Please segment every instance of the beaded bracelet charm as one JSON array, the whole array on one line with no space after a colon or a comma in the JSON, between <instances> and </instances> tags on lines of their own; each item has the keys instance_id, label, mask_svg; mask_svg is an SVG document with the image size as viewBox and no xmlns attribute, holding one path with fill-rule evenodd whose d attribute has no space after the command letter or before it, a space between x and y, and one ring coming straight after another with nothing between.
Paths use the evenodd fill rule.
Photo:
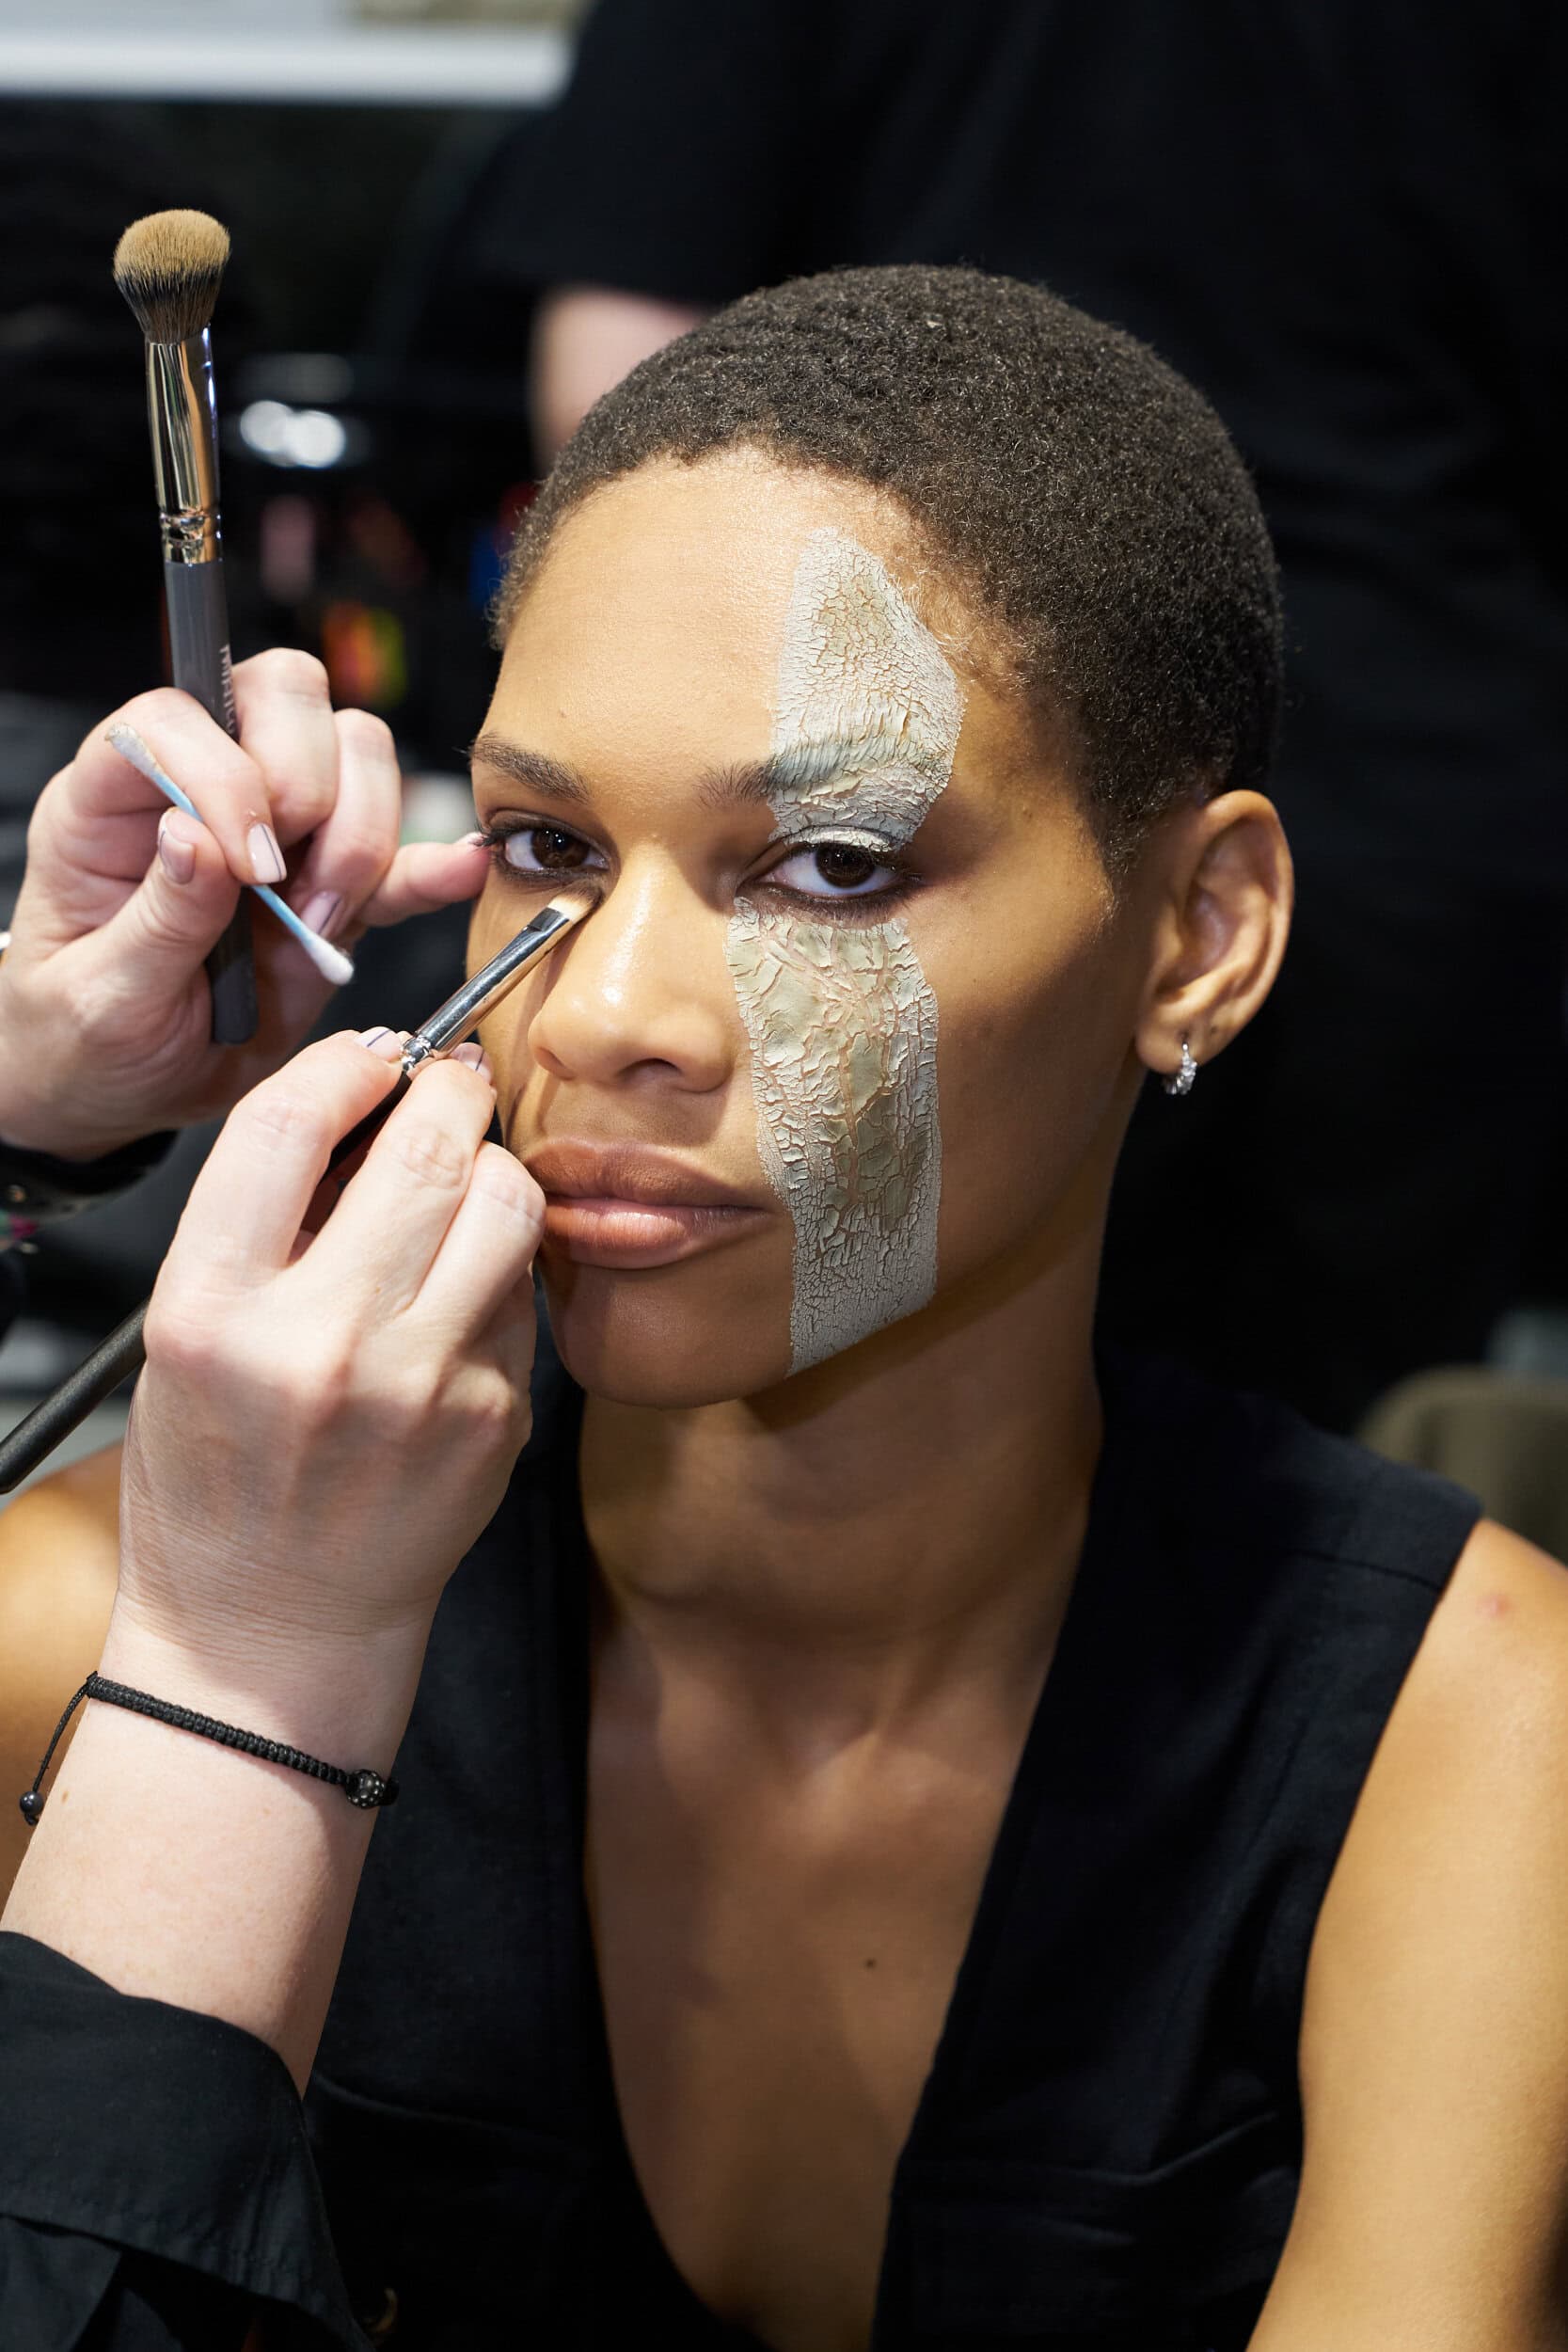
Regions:
<instances>
[{"instance_id":1,"label":"beaded bracelet charm","mask_svg":"<svg viewBox=\"0 0 1568 2352\"><path fill-rule=\"evenodd\" d=\"M45 1801L40 1788L55 1749L77 1706L86 1697L115 1705L243 1752L304 1773L341 1788L351 1804L365 1809L380 1808L397 1803L399 1783L368 1768L345 1770L325 1763L286 1744L244 1730L105 1678L93 1672L71 1698L53 1735L30 1789L19 1799L20 1808L30 1828L37 1825Z\"/></svg>"}]
</instances>

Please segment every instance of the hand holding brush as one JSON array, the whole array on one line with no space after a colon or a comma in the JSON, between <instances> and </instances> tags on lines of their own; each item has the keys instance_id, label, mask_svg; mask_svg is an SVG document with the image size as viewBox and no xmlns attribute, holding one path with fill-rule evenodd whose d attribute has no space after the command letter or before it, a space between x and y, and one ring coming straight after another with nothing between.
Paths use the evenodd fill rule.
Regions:
<instances>
[{"instance_id":1,"label":"hand holding brush","mask_svg":"<svg viewBox=\"0 0 1568 2352\"><path fill-rule=\"evenodd\" d=\"M450 996L400 1048L398 1078L392 1089L334 1144L320 1173L325 1177L349 1165L374 1137L423 1067L467 1050L464 1043L478 1025L594 907L595 895L567 893L547 904L491 961ZM0 1493L8 1492L143 1362L145 1301L49 1396L0 1442ZM390 1033L377 1032L377 1044Z\"/></svg>"},{"instance_id":2,"label":"hand holding brush","mask_svg":"<svg viewBox=\"0 0 1568 2352\"><path fill-rule=\"evenodd\" d=\"M267 872L287 874L277 890L300 922L340 954L364 930L475 897L490 869L477 842L399 844L403 786L390 732L369 713L332 711L322 664L301 652L277 650L240 664L234 674L238 743L190 698L166 687L134 698L89 732L73 761L44 787L29 827L27 865L0 972L0 1144L77 1160L93 1160L153 1132L217 1119L293 1052L320 1020L334 988L314 954L269 914L255 925L260 1026L245 1047L213 1043L203 960L258 870L255 839L263 835ZM172 790L198 815L169 804Z\"/></svg>"},{"instance_id":3,"label":"hand holding brush","mask_svg":"<svg viewBox=\"0 0 1568 2352\"><path fill-rule=\"evenodd\" d=\"M90 732L74 761L44 788L29 829L28 864L0 969L0 1146L90 1163L154 1132L219 1117L291 1055L320 1017L332 986L294 934L267 916L256 928L261 1025L250 1046L221 1048L211 1041L203 960L254 871L248 843L258 825L285 846L288 903L314 933L350 944L366 925L385 925L478 895L490 867L479 838L398 847L402 781L387 727L365 713L332 711L321 665L303 654L277 651L240 665L234 675L238 743L189 698L166 688L136 698ZM91 1379L40 1445L39 1460L92 1404ZM156 783L115 748L109 737L142 748L167 782ZM100 1396L135 1368L138 1334ZM167 803L170 786L199 813L199 821Z\"/></svg>"}]
</instances>

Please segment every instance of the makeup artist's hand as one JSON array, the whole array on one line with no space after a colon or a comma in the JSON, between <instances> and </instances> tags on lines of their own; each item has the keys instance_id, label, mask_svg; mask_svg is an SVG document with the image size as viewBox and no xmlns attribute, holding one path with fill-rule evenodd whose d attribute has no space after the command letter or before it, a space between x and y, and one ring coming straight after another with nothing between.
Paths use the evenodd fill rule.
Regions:
<instances>
[{"instance_id":1,"label":"makeup artist's hand","mask_svg":"<svg viewBox=\"0 0 1568 2352\"><path fill-rule=\"evenodd\" d=\"M251 1045L224 1049L211 1044L204 958L223 931L244 882L273 882L314 928L341 946L363 930L477 896L487 871L484 851L471 843L398 847L402 788L390 733L379 719L360 711L332 712L323 666L303 652L277 650L241 664L233 674L241 739L236 745L193 699L169 688L143 694L105 720L41 794L29 828L27 869L0 972L0 1140L63 1156L90 1159L148 1133L219 1116L299 1045L331 993L295 941L258 904L254 930L261 1022ZM132 726L201 812L202 825L177 811L104 740L114 723Z\"/></svg>"},{"instance_id":2,"label":"makeup artist's hand","mask_svg":"<svg viewBox=\"0 0 1568 2352\"><path fill-rule=\"evenodd\" d=\"M483 1137L495 1105L487 1071L439 1060L421 1070L314 1237L304 1230L332 1145L391 1090L398 1040L372 1048L344 1032L307 1049L234 1110L198 1179L148 1311L146 1367L135 1391L124 1461L118 1623L211 1664L267 1666L325 1648L420 1638L448 1576L496 1509L526 1434L535 1317L529 1272L543 1225L543 1196L517 1160Z\"/></svg>"}]
</instances>

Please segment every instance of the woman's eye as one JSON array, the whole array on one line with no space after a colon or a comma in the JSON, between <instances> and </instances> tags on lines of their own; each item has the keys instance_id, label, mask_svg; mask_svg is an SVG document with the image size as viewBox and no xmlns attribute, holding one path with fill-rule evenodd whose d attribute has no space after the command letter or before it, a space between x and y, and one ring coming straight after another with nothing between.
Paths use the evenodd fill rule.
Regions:
<instances>
[{"instance_id":1,"label":"woman's eye","mask_svg":"<svg viewBox=\"0 0 1568 2352\"><path fill-rule=\"evenodd\" d=\"M769 870L767 880L802 896L821 898L878 895L899 881L897 868L879 861L869 850L856 844L825 842L796 851Z\"/></svg>"},{"instance_id":2,"label":"woman's eye","mask_svg":"<svg viewBox=\"0 0 1568 2352\"><path fill-rule=\"evenodd\" d=\"M533 825L507 834L500 847L504 864L522 873L559 873L578 870L593 856L590 845L576 834L551 825Z\"/></svg>"}]
</instances>

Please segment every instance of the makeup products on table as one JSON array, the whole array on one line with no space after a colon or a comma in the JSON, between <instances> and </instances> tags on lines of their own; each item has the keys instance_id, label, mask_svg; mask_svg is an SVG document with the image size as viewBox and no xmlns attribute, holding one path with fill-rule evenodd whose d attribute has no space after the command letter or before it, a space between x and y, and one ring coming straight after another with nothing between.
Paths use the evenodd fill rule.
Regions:
<instances>
[{"instance_id":1,"label":"makeup products on table","mask_svg":"<svg viewBox=\"0 0 1568 2352\"><path fill-rule=\"evenodd\" d=\"M227 230L204 212L173 210L145 216L126 230L114 253L115 282L137 319L145 339L150 426L161 524L165 589L173 683L198 700L232 737L237 735L221 552L216 411L209 325L230 248ZM242 898L230 923L206 961L212 996L211 1034L218 1044L246 1043L256 1031L257 1007L248 901Z\"/></svg>"},{"instance_id":2,"label":"makeup products on table","mask_svg":"<svg viewBox=\"0 0 1568 2352\"><path fill-rule=\"evenodd\" d=\"M540 911L503 949L448 999L412 1035L403 1051L399 1081L383 1103L341 1139L329 1157L326 1173L342 1167L375 1136L425 1062L450 1055L535 965L550 953L597 904L596 894L585 889L581 894L563 893ZM47 1397L0 1441L0 1493L8 1493L144 1361L143 1327L147 1304L145 1300Z\"/></svg>"}]
</instances>

